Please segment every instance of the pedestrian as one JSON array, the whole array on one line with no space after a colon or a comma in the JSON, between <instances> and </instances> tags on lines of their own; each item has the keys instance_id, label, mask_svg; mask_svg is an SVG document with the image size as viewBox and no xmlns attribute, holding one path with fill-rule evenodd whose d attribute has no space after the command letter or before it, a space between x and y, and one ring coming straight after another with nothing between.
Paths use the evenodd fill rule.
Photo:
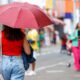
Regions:
<instances>
[{"instance_id":1,"label":"pedestrian","mask_svg":"<svg viewBox=\"0 0 80 80\"><path fill-rule=\"evenodd\" d=\"M53 42L55 46L56 44L56 31L53 31Z\"/></svg>"},{"instance_id":2,"label":"pedestrian","mask_svg":"<svg viewBox=\"0 0 80 80\"><path fill-rule=\"evenodd\" d=\"M72 48L72 41L71 40L67 40L67 44L66 42L67 48L67 52L68 50L67 54L70 56L71 56L72 50L71 46Z\"/></svg>"},{"instance_id":3,"label":"pedestrian","mask_svg":"<svg viewBox=\"0 0 80 80\"><path fill-rule=\"evenodd\" d=\"M36 58L34 56L34 52L35 52L31 46L30 45L31 54L30 55L26 55L27 59L26 57L27 61L27 62L30 66L31 63L32 66L32 70L28 73L29 72L25 72L25 75L30 75L28 76L35 75L36 74L35 69L36 62ZM27 71L27 70L26 69L26 71Z\"/></svg>"},{"instance_id":4,"label":"pedestrian","mask_svg":"<svg viewBox=\"0 0 80 80\"><path fill-rule=\"evenodd\" d=\"M25 35L22 31L21 29L11 28L9 26L3 25L2 38L2 75L4 79L5 80L24 80L24 71L25 73L23 62L21 54L22 56L22 49L23 47L25 51L29 56L30 54L30 47L27 41L26 40Z\"/></svg>"},{"instance_id":5,"label":"pedestrian","mask_svg":"<svg viewBox=\"0 0 80 80\"><path fill-rule=\"evenodd\" d=\"M40 30L39 33L39 38L40 44L40 48L44 46L44 30Z\"/></svg>"},{"instance_id":6,"label":"pedestrian","mask_svg":"<svg viewBox=\"0 0 80 80\"><path fill-rule=\"evenodd\" d=\"M61 37L61 49L60 53L66 53L67 49L67 44L66 46L67 41L67 38L65 34Z\"/></svg>"},{"instance_id":7,"label":"pedestrian","mask_svg":"<svg viewBox=\"0 0 80 80\"><path fill-rule=\"evenodd\" d=\"M28 73L27 72L24 74L31 76L36 74L35 70L36 64L36 59L35 55L36 55L38 50L39 50L38 42L39 36L37 30L33 29L30 29L27 35L27 38L33 50L32 54L30 55L32 56L29 61L32 66L32 70Z\"/></svg>"},{"instance_id":8,"label":"pedestrian","mask_svg":"<svg viewBox=\"0 0 80 80\"><path fill-rule=\"evenodd\" d=\"M72 50L74 61L74 69L78 71L80 71L80 23L78 23L74 32L70 34L68 38L70 38L68 39L72 41Z\"/></svg>"}]
</instances>

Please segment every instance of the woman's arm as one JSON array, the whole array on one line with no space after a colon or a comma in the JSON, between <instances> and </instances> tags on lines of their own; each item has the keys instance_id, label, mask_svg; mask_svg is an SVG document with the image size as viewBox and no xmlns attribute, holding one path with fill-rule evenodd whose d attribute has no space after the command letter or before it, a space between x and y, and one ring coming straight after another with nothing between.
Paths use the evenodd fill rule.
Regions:
<instances>
[{"instance_id":1,"label":"woman's arm","mask_svg":"<svg viewBox=\"0 0 80 80\"><path fill-rule=\"evenodd\" d=\"M23 46L24 50L27 55L30 55L31 51L30 50L30 45L25 37L24 40Z\"/></svg>"}]
</instances>

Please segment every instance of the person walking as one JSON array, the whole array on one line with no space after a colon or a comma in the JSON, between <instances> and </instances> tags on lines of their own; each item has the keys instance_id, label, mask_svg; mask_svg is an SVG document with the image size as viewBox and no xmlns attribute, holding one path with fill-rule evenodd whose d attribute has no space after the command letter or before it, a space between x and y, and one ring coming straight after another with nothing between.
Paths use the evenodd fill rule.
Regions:
<instances>
[{"instance_id":1,"label":"person walking","mask_svg":"<svg viewBox=\"0 0 80 80\"><path fill-rule=\"evenodd\" d=\"M57 32L53 31L53 44L56 45L56 33Z\"/></svg>"},{"instance_id":2,"label":"person walking","mask_svg":"<svg viewBox=\"0 0 80 80\"><path fill-rule=\"evenodd\" d=\"M72 50L74 61L74 69L78 71L80 71L80 23L78 23L74 32L70 34L68 38L70 38L68 39L72 41Z\"/></svg>"},{"instance_id":3,"label":"person walking","mask_svg":"<svg viewBox=\"0 0 80 80\"><path fill-rule=\"evenodd\" d=\"M31 59L30 57L29 62L32 66L32 70L28 73L26 72L25 74L29 76L36 75L35 69L36 65L36 56L34 55L36 55L38 50L39 50L38 42L39 36L37 30L33 29L30 29L26 37L27 37L28 40L33 50L32 54L31 55Z\"/></svg>"},{"instance_id":4,"label":"person walking","mask_svg":"<svg viewBox=\"0 0 80 80\"><path fill-rule=\"evenodd\" d=\"M67 47L66 42L67 44L67 38L65 33L61 38L61 49L60 53L67 53Z\"/></svg>"},{"instance_id":5,"label":"person walking","mask_svg":"<svg viewBox=\"0 0 80 80\"><path fill-rule=\"evenodd\" d=\"M23 33L21 29L11 28L10 27L10 26L3 25L2 38L2 75L4 79L5 80L24 80L24 74L25 72L23 62L21 54L22 56L22 49L23 47L25 51L29 56L30 54L30 48L28 43L25 38L25 34Z\"/></svg>"}]
</instances>

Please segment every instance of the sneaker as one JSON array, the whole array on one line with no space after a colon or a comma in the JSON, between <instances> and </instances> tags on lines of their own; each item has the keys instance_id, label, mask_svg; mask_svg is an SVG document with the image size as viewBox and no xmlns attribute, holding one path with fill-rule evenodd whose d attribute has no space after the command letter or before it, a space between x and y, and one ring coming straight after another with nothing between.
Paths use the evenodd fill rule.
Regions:
<instances>
[{"instance_id":1,"label":"sneaker","mask_svg":"<svg viewBox=\"0 0 80 80\"><path fill-rule=\"evenodd\" d=\"M71 67L71 63L69 63L68 62L67 67Z\"/></svg>"},{"instance_id":2,"label":"sneaker","mask_svg":"<svg viewBox=\"0 0 80 80\"><path fill-rule=\"evenodd\" d=\"M25 71L25 75L26 75L30 72L27 71Z\"/></svg>"},{"instance_id":3,"label":"sneaker","mask_svg":"<svg viewBox=\"0 0 80 80\"><path fill-rule=\"evenodd\" d=\"M30 76L36 75L36 72L35 71L31 71L29 72L25 72L25 75Z\"/></svg>"}]
</instances>

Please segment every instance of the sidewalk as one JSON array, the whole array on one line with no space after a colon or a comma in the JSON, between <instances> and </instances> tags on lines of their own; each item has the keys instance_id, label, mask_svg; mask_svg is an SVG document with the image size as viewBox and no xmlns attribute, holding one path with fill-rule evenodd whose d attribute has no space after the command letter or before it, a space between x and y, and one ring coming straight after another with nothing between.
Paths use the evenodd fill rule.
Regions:
<instances>
[{"instance_id":1,"label":"sidewalk","mask_svg":"<svg viewBox=\"0 0 80 80\"><path fill-rule=\"evenodd\" d=\"M39 53L37 54L39 55L43 55L53 53L59 53L60 51L60 46L58 45L50 45L52 46L42 47Z\"/></svg>"}]
</instances>

